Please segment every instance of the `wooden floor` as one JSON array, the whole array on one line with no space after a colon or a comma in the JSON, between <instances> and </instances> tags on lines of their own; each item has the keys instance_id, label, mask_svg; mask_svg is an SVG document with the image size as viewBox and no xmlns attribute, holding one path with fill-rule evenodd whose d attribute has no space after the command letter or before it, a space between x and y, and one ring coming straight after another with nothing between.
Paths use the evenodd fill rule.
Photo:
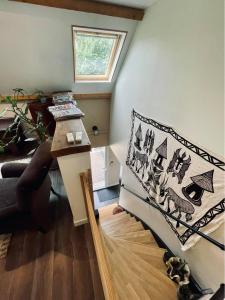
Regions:
<instances>
[{"instance_id":1,"label":"wooden floor","mask_svg":"<svg viewBox=\"0 0 225 300\"><path fill-rule=\"evenodd\" d=\"M104 299L95 252L90 229L89 224L75 228L73 225L71 213L67 200L65 196L58 198L52 195L51 199L52 223L52 227L46 235L33 230L25 230L14 234L10 245L8 254L6 259L0 261L0 300L31 300L52 300L68 300L72 299L81 300L99 300ZM54 188L63 195L63 188L61 178L54 171L52 174Z\"/></svg>"}]
</instances>

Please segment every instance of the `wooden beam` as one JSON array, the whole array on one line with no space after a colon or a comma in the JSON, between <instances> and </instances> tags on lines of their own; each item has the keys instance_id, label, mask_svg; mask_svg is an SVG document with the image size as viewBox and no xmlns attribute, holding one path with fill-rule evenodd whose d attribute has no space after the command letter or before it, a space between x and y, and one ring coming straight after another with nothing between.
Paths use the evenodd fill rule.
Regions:
<instances>
[{"instance_id":1,"label":"wooden beam","mask_svg":"<svg viewBox=\"0 0 225 300\"><path fill-rule=\"evenodd\" d=\"M91 94L74 94L74 99L77 100L110 100L112 96L112 94L110 93L95 93Z\"/></svg>"},{"instance_id":2,"label":"wooden beam","mask_svg":"<svg viewBox=\"0 0 225 300\"><path fill-rule=\"evenodd\" d=\"M73 96L75 100L111 100L112 94L110 93L101 93L77 94L74 93ZM38 99L40 97L37 95L21 95L23 96L18 96L18 101L34 101ZM5 96L0 95L0 101L3 102L5 101ZM50 94L48 95L44 95L47 96L51 96Z\"/></svg>"},{"instance_id":3,"label":"wooden beam","mask_svg":"<svg viewBox=\"0 0 225 300\"><path fill-rule=\"evenodd\" d=\"M38 99L38 96L36 95L20 95L22 96L18 96L18 101L33 101ZM13 95L8 95L4 96L0 95L0 100L1 102L5 102L5 98L8 96L11 96L13 99Z\"/></svg>"},{"instance_id":4,"label":"wooden beam","mask_svg":"<svg viewBox=\"0 0 225 300\"><path fill-rule=\"evenodd\" d=\"M93 13L111 16L125 18L135 20L142 20L144 16L144 10L131 7L124 6L90 0L58 0L8 0L13 1L33 4L65 9L85 12L89 13Z\"/></svg>"}]
</instances>

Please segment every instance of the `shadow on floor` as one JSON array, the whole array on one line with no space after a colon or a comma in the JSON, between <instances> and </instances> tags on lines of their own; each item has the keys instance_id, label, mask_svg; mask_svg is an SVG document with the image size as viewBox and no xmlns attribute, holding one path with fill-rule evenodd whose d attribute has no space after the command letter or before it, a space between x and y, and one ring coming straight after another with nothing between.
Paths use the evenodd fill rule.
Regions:
<instances>
[{"instance_id":1,"label":"shadow on floor","mask_svg":"<svg viewBox=\"0 0 225 300\"><path fill-rule=\"evenodd\" d=\"M50 173L53 189L61 196L57 196L51 193L49 205L49 211L50 227L47 233L41 233L31 224L27 224L25 228L18 228L18 230L14 230L9 248L5 266L7 270L15 269L23 265L31 262L43 256L47 253L52 251L55 252L59 252L65 255L73 257L71 237L76 230L73 225L73 220L71 211L68 200L66 195L61 176L59 170L55 171L51 171ZM20 258L17 256L23 253Z\"/></svg>"}]
</instances>

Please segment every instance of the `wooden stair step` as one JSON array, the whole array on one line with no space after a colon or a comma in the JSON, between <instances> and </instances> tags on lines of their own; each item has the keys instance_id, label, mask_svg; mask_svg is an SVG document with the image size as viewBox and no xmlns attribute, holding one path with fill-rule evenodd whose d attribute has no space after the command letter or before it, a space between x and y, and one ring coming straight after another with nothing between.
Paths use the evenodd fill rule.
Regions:
<instances>
[{"instance_id":1,"label":"wooden stair step","mask_svg":"<svg viewBox=\"0 0 225 300\"><path fill-rule=\"evenodd\" d=\"M104 229L103 227L102 229L105 233L109 235L112 234L112 235L115 234L123 234L123 233L139 231L144 230L143 225L142 226L141 222L135 222L137 223L127 225L125 226L121 226L120 228L112 229L114 228L105 230Z\"/></svg>"},{"instance_id":2,"label":"wooden stair step","mask_svg":"<svg viewBox=\"0 0 225 300\"><path fill-rule=\"evenodd\" d=\"M152 248L159 249L157 250L163 251L161 250L165 251L165 249L161 248L159 248L159 246L155 244L148 245L139 243L139 242L134 241L124 240L120 238L115 237L110 235L110 236L106 234L103 232L102 231L102 235L113 240L117 241L121 243L127 244L127 247L131 247L132 249L132 246L137 247L135 246L140 247L142 247L147 249Z\"/></svg>"},{"instance_id":3,"label":"wooden stair step","mask_svg":"<svg viewBox=\"0 0 225 300\"><path fill-rule=\"evenodd\" d=\"M126 253L128 251L134 254L147 263L152 266L159 270L164 274L166 275L167 268L164 262L163 261L163 257L165 250L147 245L147 247L145 244L145 252L143 251L135 251L134 246L137 248L143 246L140 244L136 244L132 245L131 243L127 244L126 241L122 241L114 240L115 244L119 247L122 247Z\"/></svg>"},{"instance_id":4,"label":"wooden stair step","mask_svg":"<svg viewBox=\"0 0 225 300\"><path fill-rule=\"evenodd\" d=\"M122 248L109 239L107 239L107 254L112 265L112 270L119 270L121 274L124 271L124 276L123 280L125 285L129 282L133 285L137 294L141 296L141 299L151 299L158 300L165 299L172 300L176 299L176 291L175 284L165 275L156 269L140 259L136 255L132 254L128 251L127 252ZM135 285L137 282L142 285L137 287ZM147 293L147 296L144 294Z\"/></svg>"},{"instance_id":5,"label":"wooden stair step","mask_svg":"<svg viewBox=\"0 0 225 300\"><path fill-rule=\"evenodd\" d=\"M121 234L116 234L110 235L111 237L121 239L132 242L142 243L142 237L143 239L143 244L149 244L154 246L158 248L158 245L156 241L155 240L154 236L152 235L150 230L142 230L144 231L132 232Z\"/></svg>"},{"instance_id":6,"label":"wooden stair step","mask_svg":"<svg viewBox=\"0 0 225 300\"><path fill-rule=\"evenodd\" d=\"M137 274L142 279L148 282L153 287L160 287L160 293L165 296L165 299L171 300L176 299L176 289L175 285L164 273L157 269L151 264L151 265L147 263L141 259L136 255L135 254L130 252L125 252L120 246L119 248L117 244L115 244L115 248L120 255L123 260L127 263L132 271Z\"/></svg>"},{"instance_id":7,"label":"wooden stair step","mask_svg":"<svg viewBox=\"0 0 225 300\"><path fill-rule=\"evenodd\" d=\"M153 236L152 235L150 230L145 230L144 228L144 230L136 232L128 232L124 234L120 234L116 235L119 239L121 236L121 238L125 237L129 239L130 238L134 238L134 241L136 237L144 236L148 236L149 237L151 241L155 242L155 240Z\"/></svg>"},{"instance_id":8,"label":"wooden stair step","mask_svg":"<svg viewBox=\"0 0 225 300\"><path fill-rule=\"evenodd\" d=\"M148 291L146 287L147 284L145 283L136 276L130 272L127 268L124 268L124 271L115 272L113 275L113 279L116 289L119 290L118 296L119 295L119 300L126 300L124 299L131 300L153 300L153 298L149 296ZM130 278L129 282L125 285L124 286L124 282L126 282L126 278L129 273ZM112 259L112 264L113 262L113 257ZM116 259L115 262L113 263L116 263Z\"/></svg>"},{"instance_id":9,"label":"wooden stair step","mask_svg":"<svg viewBox=\"0 0 225 300\"><path fill-rule=\"evenodd\" d=\"M114 207L115 209L118 205L116 203L112 203L114 204L108 205L106 206L98 209L99 213L99 219L102 220L110 218L113 214Z\"/></svg>"},{"instance_id":10,"label":"wooden stair step","mask_svg":"<svg viewBox=\"0 0 225 300\"><path fill-rule=\"evenodd\" d=\"M113 228L114 229L122 227L120 226L125 226L129 224L136 223L136 219L132 217L127 217L127 218L114 221L106 224L104 223L100 225L102 228L107 229Z\"/></svg>"},{"instance_id":11,"label":"wooden stair step","mask_svg":"<svg viewBox=\"0 0 225 300\"><path fill-rule=\"evenodd\" d=\"M154 245L155 241L151 239L151 237L147 231L146 230L142 230L144 231L133 232L125 234L120 235L122 234L116 235L118 234L113 235L113 238L116 239L120 239L128 241L134 241L139 243L144 244Z\"/></svg>"},{"instance_id":12,"label":"wooden stair step","mask_svg":"<svg viewBox=\"0 0 225 300\"><path fill-rule=\"evenodd\" d=\"M147 300L151 299L152 300L157 300L161 298L154 298L154 292L152 296L150 296L148 286L147 288L148 283L139 278L137 274L133 273L133 272L115 249L111 252L107 247L107 256L109 256L109 260L112 267L112 275L113 283L115 286L120 299L122 300L126 299L133 300ZM131 294L131 286L133 291Z\"/></svg>"},{"instance_id":13,"label":"wooden stair step","mask_svg":"<svg viewBox=\"0 0 225 300\"><path fill-rule=\"evenodd\" d=\"M122 240L118 241L123 245L128 247L129 249L135 253L140 254L144 254L149 255L147 254L158 257L160 256L163 256L166 250L167 249L159 248L158 245L143 245L135 242L127 241L120 241Z\"/></svg>"},{"instance_id":14,"label":"wooden stair step","mask_svg":"<svg viewBox=\"0 0 225 300\"><path fill-rule=\"evenodd\" d=\"M135 241L135 243L139 244L140 245L153 245L153 244L149 239L147 236L139 236L141 237L137 237ZM120 241L126 242L129 241L133 242L128 238L124 237L125 238L117 238L116 236L111 238L114 239L114 240L119 242Z\"/></svg>"},{"instance_id":15,"label":"wooden stair step","mask_svg":"<svg viewBox=\"0 0 225 300\"><path fill-rule=\"evenodd\" d=\"M126 251L130 251L137 255L138 256L143 260L160 269L165 275L166 271L166 266L163 261L163 256L165 252L165 249L159 248L157 244L150 244L152 245L147 244L143 244L136 241L132 241L124 240L120 238L110 236L110 239L120 246L124 247ZM105 238L108 238L107 234ZM104 237L104 233L102 233L103 235Z\"/></svg>"},{"instance_id":16,"label":"wooden stair step","mask_svg":"<svg viewBox=\"0 0 225 300\"><path fill-rule=\"evenodd\" d=\"M111 216L107 218L101 219L100 220L101 223L106 223L113 222L113 221L127 218L131 218L131 215L127 214L126 212L122 212L122 213L114 215L111 215Z\"/></svg>"},{"instance_id":17,"label":"wooden stair step","mask_svg":"<svg viewBox=\"0 0 225 300\"><path fill-rule=\"evenodd\" d=\"M153 236L150 231L144 229L142 224L125 211L115 215L111 214L116 205L100 211L100 215L98 227L101 237L107 263L111 275L112 283L118 299L125 300L171 300L176 299L176 285L166 276L166 268L163 262L163 255L165 250L159 248Z\"/></svg>"},{"instance_id":18,"label":"wooden stair step","mask_svg":"<svg viewBox=\"0 0 225 300\"><path fill-rule=\"evenodd\" d=\"M127 282L123 280L125 279L125 277L123 273L119 272L114 272L113 274L113 278L114 284L119 293L118 295L120 300L130 300L134 299L137 300L141 300L141 299L134 288L133 287L130 283L127 283L124 287L124 282ZM137 286L137 283L136 284Z\"/></svg>"},{"instance_id":19,"label":"wooden stair step","mask_svg":"<svg viewBox=\"0 0 225 300\"><path fill-rule=\"evenodd\" d=\"M127 288L125 287L124 286L121 280L121 278L116 272L113 274L112 281L113 279L113 284L115 287L116 292L117 290L118 299L121 300L127 300L131 299L131 297Z\"/></svg>"},{"instance_id":20,"label":"wooden stair step","mask_svg":"<svg viewBox=\"0 0 225 300\"><path fill-rule=\"evenodd\" d=\"M104 225L116 222L125 219L123 220L131 218L131 215L127 213L123 213L125 212L121 213L118 214L114 215L113 215L108 218L106 218L102 220L100 220L100 224L103 225L104 223Z\"/></svg>"},{"instance_id":21,"label":"wooden stair step","mask_svg":"<svg viewBox=\"0 0 225 300\"><path fill-rule=\"evenodd\" d=\"M123 230L124 228L128 228L129 226L129 229L132 225L135 229L137 226L136 227L137 222L133 220L129 220L124 222L123 222L119 224L110 226L101 226L101 228L104 232L108 233L106 232L115 232Z\"/></svg>"},{"instance_id":22,"label":"wooden stair step","mask_svg":"<svg viewBox=\"0 0 225 300\"><path fill-rule=\"evenodd\" d=\"M148 244L148 243L143 244L142 242L135 241L135 242L124 239L120 239L116 237L110 236L105 235L105 238L109 238L113 241L116 242L120 242L118 243L122 242L126 243L127 242L136 243L134 244L139 245L152 246L152 244Z\"/></svg>"},{"instance_id":23,"label":"wooden stair step","mask_svg":"<svg viewBox=\"0 0 225 300\"><path fill-rule=\"evenodd\" d=\"M123 252L128 252L132 255L133 254L137 256L144 261L150 265L156 265L156 267L161 266L164 274L165 274L166 268L166 267L163 261L163 256L164 252L159 248L157 248L153 245L137 243L138 242L132 242L120 239L108 237L106 235L105 240L107 240L107 244L109 244L108 241L109 241L118 247L123 248ZM145 247L145 253L139 253L134 251L134 246L137 247ZM147 259L143 259L146 255Z\"/></svg>"},{"instance_id":24,"label":"wooden stair step","mask_svg":"<svg viewBox=\"0 0 225 300\"><path fill-rule=\"evenodd\" d=\"M100 219L99 217L100 222L105 222L103 221L109 220L107 221L114 219L118 219L123 217L129 214L126 212L125 211L117 214L113 214L111 211L111 214L107 216L102 215L101 211L100 210L99 208L99 213Z\"/></svg>"}]
</instances>

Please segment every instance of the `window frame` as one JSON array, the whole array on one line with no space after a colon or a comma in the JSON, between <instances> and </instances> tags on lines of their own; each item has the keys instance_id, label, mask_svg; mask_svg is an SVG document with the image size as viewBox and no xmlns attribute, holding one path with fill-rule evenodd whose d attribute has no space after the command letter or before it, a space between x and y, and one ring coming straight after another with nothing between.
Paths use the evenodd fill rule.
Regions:
<instances>
[{"instance_id":1,"label":"window frame","mask_svg":"<svg viewBox=\"0 0 225 300\"><path fill-rule=\"evenodd\" d=\"M85 83L86 82L94 83L95 82L111 82L112 80L122 51L127 34L127 31L122 31L105 29L88 27L73 25L72 26L73 55L74 77L74 81L79 83L81 82ZM76 38L76 33L79 32L96 36L104 36L111 37L109 36L116 37L116 38L112 49L110 55L109 63L105 74L103 75L76 75L76 50L75 46Z\"/></svg>"}]
</instances>

